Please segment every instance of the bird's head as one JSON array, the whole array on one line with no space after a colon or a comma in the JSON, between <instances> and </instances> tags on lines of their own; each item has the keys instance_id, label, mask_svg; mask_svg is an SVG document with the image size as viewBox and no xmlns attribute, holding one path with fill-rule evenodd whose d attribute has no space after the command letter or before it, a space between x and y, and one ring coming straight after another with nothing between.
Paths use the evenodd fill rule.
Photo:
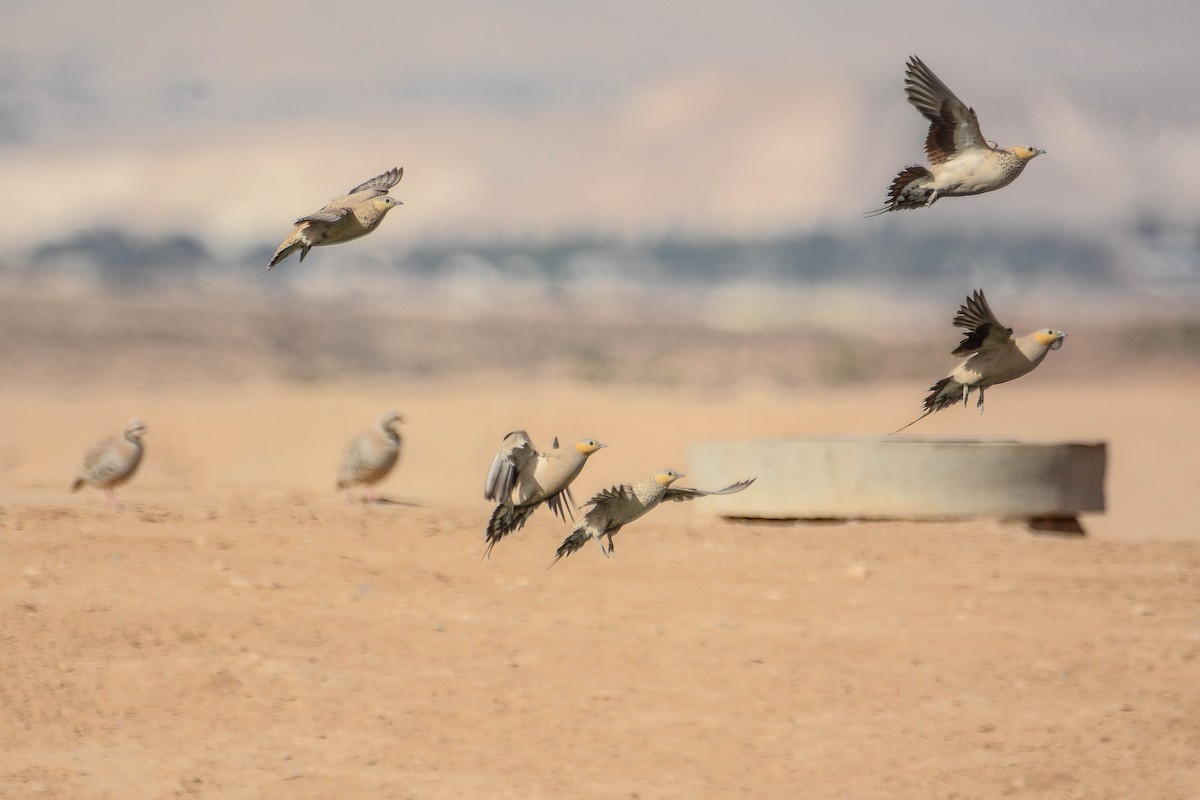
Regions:
<instances>
[{"instance_id":1,"label":"bird's head","mask_svg":"<svg viewBox=\"0 0 1200 800\"><path fill-rule=\"evenodd\" d=\"M575 448L581 455L589 456L608 445L593 439L586 439L576 443Z\"/></svg>"},{"instance_id":2,"label":"bird's head","mask_svg":"<svg viewBox=\"0 0 1200 800\"><path fill-rule=\"evenodd\" d=\"M1045 328L1035 332L1032 336L1041 344L1055 350L1059 349L1062 345L1062 341L1067 335L1065 332L1049 328Z\"/></svg>"},{"instance_id":3,"label":"bird's head","mask_svg":"<svg viewBox=\"0 0 1200 800\"><path fill-rule=\"evenodd\" d=\"M147 426L139 419L133 419L127 423L124 429L124 436L127 438L138 439L147 433Z\"/></svg>"},{"instance_id":4,"label":"bird's head","mask_svg":"<svg viewBox=\"0 0 1200 800\"><path fill-rule=\"evenodd\" d=\"M402 202L389 196L382 196L373 200L372 202L376 209L383 213L385 213L393 208L402 204Z\"/></svg>"},{"instance_id":5,"label":"bird's head","mask_svg":"<svg viewBox=\"0 0 1200 800\"><path fill-rule=\"evenodd\" d=\"M393 430L396 425L404 423L404 417L395 410L390 410L383 413L379 419L379 427L385 430Z\"/></svg>"},{"instance_id":6,"label":"bird's head","mask_svg":"<svg viewBox=\"0 0 1200 800\"><path fill-rule=\"evenodd\" d=\"M1047 152L1034 146L1021 146L1019 145L1008 148L1008 151L1019 158L1023 161L1028 162L1037 156Z\"/></svg>"},{"instance_id":7,"label":"bird's head","mask_svg":"<svg viewBox=\"0 0 1200 800\"><path fill-rule=\"evenodd\" d=\"M684 474L673 470L668 469L659 472L655 474L654 478L657 483L664 487L668 487L677 480L685 476Z\"/></svg>"}]
</instances>

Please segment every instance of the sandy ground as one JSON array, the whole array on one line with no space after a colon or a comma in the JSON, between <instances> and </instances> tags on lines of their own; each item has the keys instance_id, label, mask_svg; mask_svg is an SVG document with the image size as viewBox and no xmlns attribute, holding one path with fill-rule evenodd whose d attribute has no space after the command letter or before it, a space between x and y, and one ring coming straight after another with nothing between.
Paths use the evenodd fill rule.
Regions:
<instances>
[{"instance_id":1,"label":"sandy ground","mask_svg":"<svg viewBox=\"0 0 1200 800\"><path fill-rule=\"evenodd\" d=\"M524 426L535 439L597 437L608 443L579 478L577 496L667 465L685 470L688 442L751 436L885 433L916 415L925 378L830 389L747 380L727 386L653 385L541 378L531 388L484 371L461 377L153 381L59 380L52 391L10 383L0 391L5 423L0 452L0 798L723 798L730 797L981 798L1200 798L1200 530L1192 501L1200 472L1200 378L1166 374L1147 381L1043 372L989 394L985 417L956 408L927 419L913 433L1107 441L1110 447L1109 512L1085 517L1088 538L1033 537L1020 525L995 521L788 526L733 524L705 516L698 503L665 507L620 534L614 561L590 547L546 570L567 528L544 510L482 562L482 476L503 433ZM408 417L403 463L381 488L392 503L348 503L333 491L335 465L347 437L390 406ZM107 510L99 492L65 490L86 446L136 414L150 425L144 469L121 493L125 510Z\"/></svg>"},{"instance_id":2,"label":"sandy ground","mask_svg":"<svg viewBox=\"0 0 1200 800\"><path fill-rule=\"evenodd\" d=\"M613 562L589 547L547 572L545 567L565 528L545 511L481 563L482 475L500 434L525 422L535 437L596 435L609 443L580 478L581 493L682 460L687 442L702 438L886 428L912 403L908 385L822 392L749 387L713 392L550 383L525 396L513 385L478 382L180 388L149 394L107 389L51 400L18 393L3 396L8 424L3 461L0 729L0 795L7 798L328 797L448 798L687 797L1196 797L1200 760L1200 539L1187 497L1198 473L1194 412L1200 382L1177 382L1147 399L1137 385L1015 385L995 394L985 418L947 412L930 419L924 433L1065 433L1111 441L1110 514L1089 516L1086 540L1043 538L995 521L785 527L732 525L673 504L622 533ZM347 503L332 492L334 462L348 434L393 404L410 418L403 464L383 488L393 504ZM122 493L126 510L108 511L98 493L67 494L64 487L86 443L136 412L151 425L145 469ZM1039 390L1089 401L1048 404L1030 416Z\"/></svg>"}]
</instances>

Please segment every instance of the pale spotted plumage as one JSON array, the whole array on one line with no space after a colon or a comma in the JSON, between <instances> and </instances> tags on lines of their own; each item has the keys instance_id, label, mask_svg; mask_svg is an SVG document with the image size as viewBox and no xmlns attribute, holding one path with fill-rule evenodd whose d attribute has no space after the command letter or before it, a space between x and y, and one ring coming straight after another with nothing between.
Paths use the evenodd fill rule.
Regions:
<instances>
[{"instance_id":1,"label":"pale spotted plumage","mask_svg":"<svg viewBox=\"0 0 1200 800\"><path fill-rule=\"evenodd\" d=\"M709 495L726 495L742 491L754 482L755 478L741 481L719 490L709 491L671 486L684 474L671 470L664 470L632 483L612 487L596 494L584 504L585 513L557 550L550 566L580 549L590 539L596 539L604 556L611 556L614 552L613 537L624 526L640 518L664 501L682 502Z\"/></svg>"},{"instance_id":2,"label":"pale spotted plumage","mask_svg":"<svg viewBox=\"0 0 1200 800\"><path fill-rule=\"evenodd\" d=\"M513 431L505 436L494 458L485 481L484 498L497 503L485 531L485 556L489 556L496 543L509 534L520 529L543 502L562 520L574 519L573 509L575 505L569 487L582 470L588 458L606 445L594 439L585 439L568 448L561 448L556 437L550 449L538 451L525 431Z\"/></svg>"},{"instance_id":3,"label":"pale spotted plumage","mask_svg":"<svg viewBox=\"0 0 1200 800\"><path fill-rule=\"evenodd\" d=\"M1061 347L1065 332L1047 327L1014 340L1012 329L1000 323L990 308L982 291L977 289L960 308L952 323L969 331L951 354L966 357L950 374L933 385L924 402L925 411L921 416L894 432L899 432L935 412L961 402L966 405L972 390L978 389L977 407L982 415L984 407L984 391L987 387L1019 378L1035 369L1050 351Z\"/></svg>"},{"instance_id":4,"label":"pale spotted plumage","mask_svg":"<svg viewBox=\"0 0 1200 800\"><path fill-rule=\"evenodd\" d=\"M318 211L295 220L294 228L279 246L266 271L268 271L296 250L300 250L300 263L312 247L344 243L361 237L376 229L390 209L403 203L386 195L388 191L400 181L403 175L403 168L394 168L352 189L345 195L334 198Z\"/></svg>"},{"instance_id":5,"label":"pale spotted plumage","mask_svg":"<svg viewBox=\"0 0 1200 800\"><path fill-rule=\"evenodd\" d=\"M923 208L932 205L939 197L974 195L996 190L1008 185L1021 173L1028 162L1046 151L1030 146L998 147L986 140L981 132L975 112L963 103L918 57L912 56L907 65L905 84L908 100L931 122L925 145L930 167L912 165L901 171L891 184L886 206L867 213L872 216L896 210Z\"/></svg>"},{"instance_id":6,"label":"pale spotted plumage","mask_svg":"<svg viewBox=\"0 0 1200 800\"><path fill-rule=\"evenodd\" d=\"M402 416L395 411L387 411L379 417L374 427L351 440L345 452L338 473L337 487L342 490L357 485L368 487L368 495L373 497L373 486L384 479L399 461L402 439L395 427L404 421Z\"/></svg>"},{"instance_id":7,"label":"pale spotted plumage","mask_svg":"<svg viewBox=\"0 0 1200 800\"><path fill-rule=\"evenodd\" d=\"M86 484L104 490L109 505L116 505L115 489L133 477L141 462L144 452L142 437L148 432L143 422L135 419L127 423L121 436L105 438L88 451L71 487L71 491L77 491Z\"/></svg>"}]
</instances>

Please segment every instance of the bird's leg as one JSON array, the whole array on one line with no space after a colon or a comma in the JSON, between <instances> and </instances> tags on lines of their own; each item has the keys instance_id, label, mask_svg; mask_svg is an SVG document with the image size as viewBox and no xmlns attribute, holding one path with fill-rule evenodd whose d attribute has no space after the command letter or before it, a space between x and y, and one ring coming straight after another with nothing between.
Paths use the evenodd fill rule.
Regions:
<instances>
[{"instance_id":1,"label":"bird's leg","mask_svg":"<svg viewBox=\"0 0 1200 800\"><path fill-rule=\"evenodd\" d=\"M605 547L603 534L597 536L596 539L603 555L607 558L609 554Z\"/></svg>"},{"instance_id":2,"label":"bird's leg","mask_svg":"<svg viewBox=\"0 0 1200 800\"><path fill-rule=\"evenodd\" d=\"M924 205L926 208L930 206L938 199L939 195L938 191L936 189L930 193Z\"/></svg>"},{"instance_id":3,"label":"bird's leg","mask_svg":"<svg viewBox=\"0 0 1200 800\"><path fill-rule=\"evenodd\" d=\"M980 387L977 402L977 407L979 411L980 415L982 415L984 410L984 387Z\"/></svg>"},{"instance_id":4,"label":"bird's leg","mask_svg":"<svg viewBox=\"0 0 1200 800\"><path fill-rule=\"evenodd\" d=\"M966 407L968 403L970 391L970 386L967 384L963 384L962 389L963 395L963 399L964 407Z\"/></svg>"},{"instance_id":5,"label":"bird's leg","mask_svg":"<svg viewBox=\"0 0 1200 800\"><path fill-rule=\"evenodd\" d=\"M109 488L105 490L106 506L113 509L118 510L122 508L122 505L117 501L115 490Z\"/></svg>"},{"instance_id":6,"label":"bird's leg","mask_svg":"<svg viewBox=\"0 0 1200 800\"><path fill-rule=\"evenodd\" d=\"M615 548L612 533L609 533L607 539L608 537L608 553L609 557L615 557Z\"/></svg>"}]
</instances>

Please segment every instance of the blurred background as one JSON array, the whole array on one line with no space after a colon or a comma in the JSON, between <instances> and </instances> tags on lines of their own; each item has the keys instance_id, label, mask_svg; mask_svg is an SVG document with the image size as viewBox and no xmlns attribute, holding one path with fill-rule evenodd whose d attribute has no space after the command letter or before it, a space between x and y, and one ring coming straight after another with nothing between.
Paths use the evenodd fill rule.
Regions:
<instances>
[{"instance_id":1,"label":"blurred background","mask_svg":"<svg viewBox=\"0 0 1200 800\"><path fill-rule=\"evenodd\" d=\"M0 299L3 372L12 380L74 382L122 357L149 382L180 375L317 379L347 373L440 374L521 359L534 370L593 380L731 380L728 358L768 353L761 365L739 358L744 370L785 383L941 374L958 337L948 323L965 294L983 287L1003 321L1019 330L1053 325L1072 334L1055 370L1108 370L1110 357L1200 364L1200 145L1200 17L1187 0L978 3L817 2L451 2L341 5L316 2L102 3L7 0L0 35L0 174L7 199L0 221ZM903 65L916 53L978 113L987 138L1046 150L1013 185L999 192L870 219L899 168L922 161L926 123L903 97ZM260 273L295 218L393 165L406 170L392 194L404 202L373 235ZM617 332L653 340L679 357L629 367L603 341ZM561 330L550 346L537 346L535 330ZM822 355L791 357L816 341Z\"/></svg>"}]
</instances>

